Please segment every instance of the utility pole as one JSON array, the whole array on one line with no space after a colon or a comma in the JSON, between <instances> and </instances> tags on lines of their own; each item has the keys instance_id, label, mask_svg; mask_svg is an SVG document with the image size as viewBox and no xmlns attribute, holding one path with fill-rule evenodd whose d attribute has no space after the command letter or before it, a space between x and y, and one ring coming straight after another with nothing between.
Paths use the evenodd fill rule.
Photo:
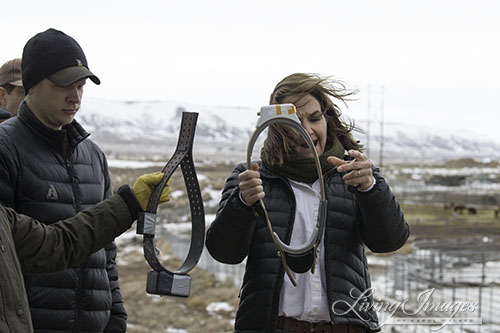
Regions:
<instances>
[{"instance_id":1,"label":"utility pole","mask_svg":"<svg viewBox=\"0 0 500 333\"><path fill-rule=\"evenodd\" d=\"M378 165L381 170L383 166L383 158L384 138L384 107L385 91L385 87L383 86L381 87L381 91L380 112L380 142L379 159L379 163Z\"/></svg>"},{"instance_id":2,"label":"utility pole","mask_svg":"<svg viewBox=\"0 0 500 333\"><path fill-rule=\"evenodd\" d=\"M372 133L372 123L375 128L378 124L378 145L379 143L378 152L379 158L377 167L381 168L383 167L384 131L384 110L385 88L383 85L377 89L373 89L372 85L368 85L367 90L367 114L366 137L366 153L370 159L371 157L371 149L373 146L371 140L373 140L375 145L377 136L376 133ZM375 153L375 148L373 153Z\"/></svg>"},{"instance_id":3,"label":"utility pole","mask_svg":"<svg viewBox=\"0 0 500 333\"><path fill-rule=\"evenodd\" d=\"M366 153L369 158L370 158L370 139L371 139L370 135L371 115L371 85L368 85L367 90L367 118L366 123L367 121L366 128Z\"/></svg>"}]
</instances>

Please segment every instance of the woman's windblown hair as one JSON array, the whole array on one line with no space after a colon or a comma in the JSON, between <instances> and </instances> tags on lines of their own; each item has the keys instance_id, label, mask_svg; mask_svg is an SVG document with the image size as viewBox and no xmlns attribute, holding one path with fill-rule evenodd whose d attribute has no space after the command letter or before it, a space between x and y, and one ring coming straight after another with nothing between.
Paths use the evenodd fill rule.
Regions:
<instances>
[{"instance_id":1,"label":"woman's windblown hair","mask_svg":"<svg viewBox=\"0 0 500 333\"><path fill-rule=\"evenodd\" d=\"M354 121L349 119L345 120L341 117L342 113L338 104L347 104L358 91L357 89L348 89L344 82L326 77L322 77L316 74L300 73L296 73L288 76L278 83L270 97L270 104L282 104L285 99L292 97L298 101L304 94L309 94L318 100L327 123L327 146L333 142L334 135L338 138L346 150L353 149L360 150L362 147L353 137L351 133L354 130L361 131L355 127ZM288 154L293 148L293 142L297 139L298 133L295 129L278 124L269 125L268 135L264 144L264 150L268 160L271 165L282 165L284 161L284 156Z\"/></svg>"}]
</instances>

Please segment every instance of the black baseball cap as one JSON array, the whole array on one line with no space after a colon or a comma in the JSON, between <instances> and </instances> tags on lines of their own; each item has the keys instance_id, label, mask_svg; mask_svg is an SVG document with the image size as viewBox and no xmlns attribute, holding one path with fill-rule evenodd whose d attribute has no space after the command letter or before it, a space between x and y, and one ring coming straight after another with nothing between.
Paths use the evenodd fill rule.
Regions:
<instances>
[{"instance_id":1,"label":"black baseball cap","mask_svg":"<svg viewBox=\"0 0 500 333\"><path fill-rule=\"evenodd\" d=\"M25 92L27 94L30 88L45 78L47 78L57 85L63 87L68 86L81 79L88 78L98 85L100 84L99 78L90 71L85 55L81 47L73 38L58 30L51 28L43 32L37 34L28 41L23 50L22 63L22 79Z\"/></svg>"}]
</instances>

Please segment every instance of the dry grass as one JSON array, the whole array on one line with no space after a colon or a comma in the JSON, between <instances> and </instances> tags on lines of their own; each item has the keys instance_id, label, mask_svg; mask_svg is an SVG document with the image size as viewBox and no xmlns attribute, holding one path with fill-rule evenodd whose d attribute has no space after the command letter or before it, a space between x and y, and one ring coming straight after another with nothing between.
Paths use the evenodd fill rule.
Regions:
<instances>
[{"instance_id":1,"label":"dry grass","mask_svg":"<svg viewBox=\"0 0 500 333\"><path fill-rule=\"evenodd\" d=\"M413 225L417 224L424 225L445 225L451 222L456 223L474 224L478 223L485 224L500 224L500 220L494 218L494 210L490 208L478 208L476 214L469 214L465 211L462 213L458 213L449 208L445 209L444 207L436 206L410 205L400 205L408 222Z\"/></svg>"},{"instance_id":2,"label":"dry grass","mask_svg":"<svg viewBox=\"0 0 500 333\"><path fill-rule=\"evenodd\" d=\"M150 269L140 251L120 255L119 263L120 284L128 315L128 333L142 333L167 332L167 328L182 330L189 332L231 332L233 328L233 321L238 302L238 289L233 286L232 281L219 282L215 280L214 274L195 268L190 274L192 278L191 293L188 298L169 296L146 295L146 276ZM180 259L174 256L166 243L159 241L157 245L162 254L169 254L168 265L174 267L180 266ZM222 310L215 313L209 313L206 309L209 304L214 302L226 302L232 306L234 310L229 312ZM120 261L127 262L121 265Z\"/></svg>"}]
</instances>

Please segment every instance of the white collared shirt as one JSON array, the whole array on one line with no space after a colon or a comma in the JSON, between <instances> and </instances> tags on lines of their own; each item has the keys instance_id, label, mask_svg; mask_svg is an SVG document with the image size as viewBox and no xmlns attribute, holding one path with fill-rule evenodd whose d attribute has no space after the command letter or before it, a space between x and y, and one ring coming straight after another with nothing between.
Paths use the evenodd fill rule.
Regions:
<instances>
[{"instance_id":1,"label":"white collared shirt","mask_svg":"<svg viewBox=\"0 0 500 333\"><path fill-rule=\"evenodd\" d=\"M329 311L329 306L326 291L326 284L324 260L324 234L318 250L314 275L310 271L300 274L291 271L298 286L293 286L286 273L284 277L284 282L280 293L279 314L281 316L292 317L300 320L312 322L331 322ZM291 237L290 245L295 246L303 244L308 240L314 230L319 212L319 205L321 196L319 179L311 185L289 179L296 201L295 219ZM357 191L364 192L368 192L375 186L376 180L372 175L373 183L366 189ZM242 198L240 192L240 200L246 204Z\"/></svg>"},{"instance_id":2,"label":"white collared shirt","mask_svg":"<svg viewBox=\"0 0 500 333\"><path fill-rule=\"evenodd\" d=\"M326 294L326 289L324 265L324 241L322 240L320 244L314 274L310 271L300 274L292 272L297 283L295 288L285 273L284 281L280 295L280 300L279 315L296 318L297 319L312 322L330 322L329 308L328 301ZM293 246L304 244L312 234L316 225L320 200L320 185L318 180L311 185L304 183L294 181L289 179L296 201L295 220L290 243Z\"/></svg>"}]
</instances>

